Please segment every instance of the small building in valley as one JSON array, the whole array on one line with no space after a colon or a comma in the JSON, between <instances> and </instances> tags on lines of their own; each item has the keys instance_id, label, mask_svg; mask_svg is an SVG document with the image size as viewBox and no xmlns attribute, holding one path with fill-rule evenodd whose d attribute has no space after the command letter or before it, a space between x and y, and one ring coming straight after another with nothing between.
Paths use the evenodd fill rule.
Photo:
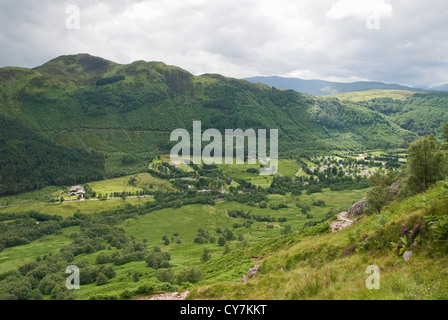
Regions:
<instances>
[{"instance_id":1,"label":"small building in valley","mask_svg":"<svg viewBox=\"0 0 448 320\"><path fill-rule=\"evenodd\" d=\"M86 192L82 186L72 186L71 188L70 186L69 192L70 196L76 195L74 196L80 197L82 198Z\"/></svg>"}]
</instances>

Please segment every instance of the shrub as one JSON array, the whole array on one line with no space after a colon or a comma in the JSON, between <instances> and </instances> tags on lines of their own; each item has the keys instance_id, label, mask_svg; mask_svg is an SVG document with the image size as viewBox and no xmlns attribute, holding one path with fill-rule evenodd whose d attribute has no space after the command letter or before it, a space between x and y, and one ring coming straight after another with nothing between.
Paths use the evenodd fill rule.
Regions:
<instances>
[{"instance_id":1,"label":"shrub","mask_svg":"<svg viewBox=\"0 0 448 320\"><path fill-rule=\"evenodd\" d=\"M99 286L104 285L108 283L108 278L101 272L100 272L97 277L96 280L96 284Z\"/></svg>"},{"instance_id":2,"label":"shrub","mask_svg":"<svg viewBox=\"0 0 448 320\"><path fill-rule=\"evenodd\" d=\"M99 264L104 264L112 262L112 259L110 255L105 253L101 253L97 255L96 259L96 263Z\"/></svg>"},{"instance_id":3,"label":"shrub","mask_svg":"<svg viewBox=\"0 0 448 320\"><path fill-rule=\"evenodd\" d=\"M172 284L174 284L175 280L174 272L169 268L167 269L161 269L157 270L156 274L156 278L161 282L166 282Z\"/></svg>"},{"instance_id":4,"label":"shrub","mask_svg":"<svg viewBox=\"0 0 448 320\"><path fill-rule=\"evenodd\" d=\"M169 261L171 258L170 254L167 252L161 253L163 252L153 252L146 258L146 262L148 266L156 270L160 268L166 268L170 267L170 265Z\"/></svg>"},{"instance_id":5,"label":"shrub","mask_svg":"<svg viewBox=\"0 0 448 320\"><path fill-rule=\"evenodd\" d=\"M234 234L231 230L227 229L224 232L224 236L228 242L229 241L230 241L235 239L235 235Z\"/></svg>"},{"instance_id":6,"label":"shrub","mask_svg":"<svg viewBox=\"0 0 448 320\"><path fill-rule=\"evenodd\" d=\"M226 239L222 236L220 237L219 237L218 241L218 245L220 246L224 246L226 243Z\"/></svg>"},{"instance_id":7,"label":"shrub","mask_svg":"<svg viewBox=\"0 0 448 320\"><path fill-rule=\"evenodd\" d=\"M288 224L284 226L281 230L281 234L285 235L286 234L292 233L293 231L292 226Z\"/></svg>"},{"instance_id":8,"label":"shrub","mask_svg":"<svg viewBox=\"0 0 448 320\"><path fill-rule=\"evenodd\" d=\"M326 204L323 200L319 200L314 202L313 201L313 206L324 207L326 206Z\"/></svg>"},{"instance_id":9,"label":"shrub","mask_svg":"<svg viewBox=\"0 0 448 320\"><path fill-rule=\"evenodd\" d=\"M199 282L202 278L202 271L196 267L191 267L191 268L180 271L176 276L176 283L180 285L187 282L188 283L195 283Z\"/></svg>"},{"instance_id":10,"label":"shrub","mask_svg":"<svg viewBox=\"0 0 448 320\"><path fill-rule=\"evenodd\" d=\"M206 262L210 260L211 258L211 254L208 248L204 248L201 258L201 262Z\"/></svg>"}]
</instances>

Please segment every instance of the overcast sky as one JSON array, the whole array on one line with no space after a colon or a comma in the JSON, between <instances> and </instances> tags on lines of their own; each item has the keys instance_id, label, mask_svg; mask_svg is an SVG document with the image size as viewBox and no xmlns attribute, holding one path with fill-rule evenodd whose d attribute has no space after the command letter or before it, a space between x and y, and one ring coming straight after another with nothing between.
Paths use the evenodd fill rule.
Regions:
<instances>
[{"instance_id":1,"label":"overcast sky","mask_svg":"<svg viewBox=\"0 0 448 320\"><path fill-rule=\"evenodd\" d=\"M73 0L65 2L58 0L0 0L0 67L7 66L35 67L60 55L82 53L87 53L121 63L129 63L136 60L159 61L178 66L194 74L217 73L236 78L261 75L266 76L274 75L348 82L360 80L367 80L418 86L434 86L448 83L448 0L200 0L111 0L107 1Z\"/></svg>"}]
</instances>

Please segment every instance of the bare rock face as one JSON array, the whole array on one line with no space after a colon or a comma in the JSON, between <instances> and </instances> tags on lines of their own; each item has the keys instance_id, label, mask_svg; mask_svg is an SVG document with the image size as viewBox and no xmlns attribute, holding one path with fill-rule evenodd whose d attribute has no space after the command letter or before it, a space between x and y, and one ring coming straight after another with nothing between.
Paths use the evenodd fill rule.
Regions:
<instances>
[{"instance_id":1,"label":"bare rock face","mask_svg":"<svg viewBox=\"0 0 448 320\"><path fill-rule=\"evenodd\" d=\"M398 194L399 190L401 187L400 183L396 182L392 184L389 188L389 193L394 196Z\"/></svg>"},{"instance_id":2,"label":"bare rock face","mask_svg":"<svg viewBox=\"0 0 448 320\"><path fill-rule=\"evenodd\" d=\"M241 282L246 282L251 278L255 276L260 270L260 265L256 264L253 268L249 269L247 273L245 274L241 280Z\"/></svg>"},{"instance_id":3,"label":"bare rock face","mask_svg":"<svg viewBox=\"0 0 448 320\"><path fill-rule=\"evenodd\" d=\"M364 198L359 201L351 206L348 210L348 216L351 217L352 217L364 214L364 210L367 205L367 200L368 199Z\"/></svg>"}]
</instances>

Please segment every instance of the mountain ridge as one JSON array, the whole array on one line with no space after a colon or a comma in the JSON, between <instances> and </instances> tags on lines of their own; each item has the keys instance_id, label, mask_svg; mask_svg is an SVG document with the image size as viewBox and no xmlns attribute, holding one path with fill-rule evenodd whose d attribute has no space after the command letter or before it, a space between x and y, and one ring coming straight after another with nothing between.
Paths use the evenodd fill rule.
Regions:
<instances>
[{"instance_id":1,"label":"mountain ridge","mask_svg":"<svg viewBox=\"0 0 448 320\"><path fill-rule=\"evenodd\" d=\"M297 78L293 78L274 76L258 76L256 77L250 77L244 78L244 80L256 83L261 83L281 89L289 89L310 94L317 96L327 95L346 92L350 92L374 90L382 89L385 90L402 90L420 92L428 91L428 89L412 87L396 84L388 84L376 81L360 81L348 83L342 82L336 82L316 79L308 80ZM429 88L429 90L448 90L447 84L439 87Z\"/></svg>"}]
</instances>

